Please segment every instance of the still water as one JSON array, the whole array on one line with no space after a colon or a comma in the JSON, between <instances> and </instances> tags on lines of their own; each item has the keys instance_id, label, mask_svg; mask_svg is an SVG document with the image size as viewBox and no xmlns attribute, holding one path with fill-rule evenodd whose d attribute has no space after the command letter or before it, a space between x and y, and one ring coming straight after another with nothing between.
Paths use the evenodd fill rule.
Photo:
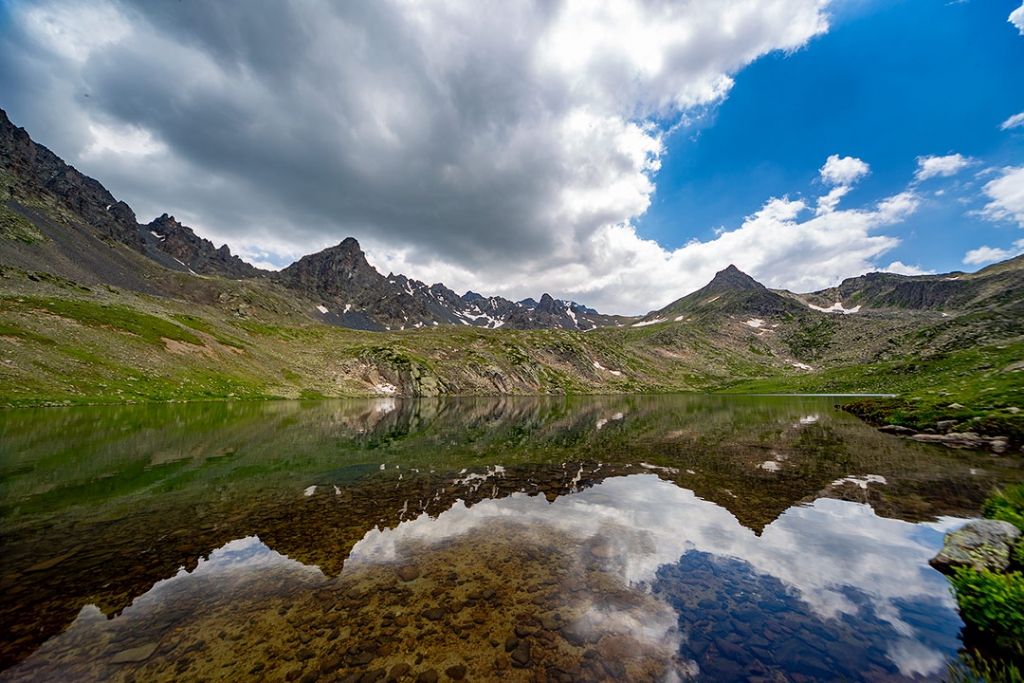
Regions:
<instances>
[{"instance_id":1,"label":"still water","mask_svg":"<svg viewBox=\"0 0 1024 683\"><path fill-rule=\"evenodd\" d=\"M959 645L960 622L945 580L926 563L941 546L943 532L974 516L992 486L1024 476L1011 460L905 441L879 433L834 408L835 398L631 397L249 403L24 410L0 412L0 681L526 681L873 681L940 680Z\"/></svg>"}]
</instances>

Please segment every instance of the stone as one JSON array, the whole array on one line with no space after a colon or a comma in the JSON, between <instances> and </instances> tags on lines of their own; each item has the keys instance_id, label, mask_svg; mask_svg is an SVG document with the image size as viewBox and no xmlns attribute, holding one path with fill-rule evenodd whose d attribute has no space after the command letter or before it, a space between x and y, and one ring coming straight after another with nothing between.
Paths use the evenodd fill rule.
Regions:
<instances>
[{"instance_id":1,"label":"stone","mask_svg":"<svg viewBox=\"0 0 1024 683\"><path fill-rule=\"evenodd\" d=\"M900 425L885 425L880 427L878 431L889 434L904 436L912 435L917 433L917 430Z\"/></svg>"},{"instance_id":2,"label":"stone","mask_svg":"<svg viewBox=\"0 0 1024 683\"><path fill-rule=\"evenodd\" d=\"M946 433L950 431L958 422L957 420L941 420L936 423L936 426L939 431Z\"/></svg>"},{"instance_id":3,"label":"stone","mask_svg":"<svg viewBox=\"0 0 1024 683\"><path fill-rule=\"evenodd\" d=\"M385 677L387 673L385 669L381 668L366 672L360 679L360 683L373 683Z\"/></svg>"},{"instance_id":4,"label":"stone","mask_svg":"<svg viewBox=\"0 0 1024 683\"><path fill-rule=\"evenodd\" d=\"M950 448L963 449L983 449L989 447L990 440L973 432L952 432L947 434L916 434L909 437L911 440L928 443L938 443L946 446Z\"/></svg>"},{"instance_id":5,"label":"stone","mask_svg":"<svg viewBox=\"0 0 1024 683\"><path fill-rule=\"evenodd\" d=\"M511 636L507 638L504 644L504 648L506 652L511 652L519 646L520 641L516 636Z\"/></svg>"},{"instance_id":6,"label":"stone","mask_svg":"<svg viewBox=\"0 0 1024 683\"><path fill-rule=\"evenodd\" d=\"M145 661L154 653L157 648L158 644L154 643L149 643L121 651L114 655L110 662L114 664L135 663Z\"/></svg>"},{"instance_id":7,"label":"stone","mask_svg":"<svg viewBox=\"0 0 1024 683\"><path fill-rule=\"evenodd\" d=\"M331 653L323 659L320 669L323 674L328 674L338 670L343 665L342 658L336 653Z\"/></svg>"},{"instance_id":8,"label":"stone","mask_svg":"<svg viewBox=\"0 0 1024 683\"><path fill-rule=\"evenodd\" d=\"M445 614L445 610L439 606L435 608L429 609L423 612L422 616L432 621L437 621L443 618Z\"/></svg>"},{"instance_id":9,"label":"stone","mask_svg":"<svg viewBox=\"0 0 1024 683\"><path fill-rule=\"evenodd\" d=\"M446 674L453 680L462 680L465 676L468 668L464 665L454 665L446 669Z\"/></svg>"},{"instance_id":10,"label":"stone","mask_svg":"<svg viewBox=\"0 0 1024 683\"><path fill-rule=\"evenodd\" d=\"M419 674L416 679L417 683L437 683L439 677L438 672L434 669L429 669Z\"/></svg>"},{"instance_id":11,"label":"stone","mask_svg":"<svg viewBox=\"0 0 1024 683\"><path fill-rule=\"evenodd\" d=\"M306 673L299 678L299 683L315 683L318 679L320 675L318 671L313 670Z\"/></svg>"},{"instance_id":12,"label":"stone","mask_svg":"<svg viewBox=\"0 0 1024 683\"><path fill-rule=\"evenodd\" d=\"M300 661L305 661L313 658L315 654L313 650L309 648L302 648L296 652L295 657Z\"/></svg>"},{"instance_id":13,"label":"stone","mask_svg":"<svg viewBox=\"0 0 1024 683\"><path fill-rule=\"evenodd\" d=\"M408 582L416 579L421 575L417 567L411 565L407 565L400 568L398 571L399 578L404 582Z\"/></svg>"},{"instance_id":14,"label":"stone","mask_svg":"<svg viewBox=\"0 0 1024 683\"><path fill-rule=\"evenodd\" d=\"M529 641L520 641L520 643L516 649L512 651L510 655L514 666L518 668L525 668L531 665L531 647Z\"/></svg>"},{"instance_id":15,"label":"stone","mask_svg":"<svg viewBox=\"0 0 1024 683\"><path fill-rule=\"evenodd\" d=\"M389 679L398 680L407 674L410 670L410 666L406 663L399 663L392 667L388 675Z\"/></svg>"},{"instance_id":16,"label":"stone","mask_svg":"<svg viewBox=\"0 0 1024 683\"><path fill-rule=\"evenodd\" d=\"M966 566L980 570L985 568L997 571L1004 571L1009 567L1012 548L1022 533L1016 526L1008 522L997 520L976 520L946 534L943 549L928 562L931 566L942 573L951 574L956 567Z\"/></svg>"},{"instance_id":17,"label":"stone","mask_svg":"<svg viewBox=\"0 0 1024 683\"><path fill-rule=\"evenodd\" d=\"M553 631L558 629L562 626L556 618L550 615L546 615L541 618L541 623L542 627L546 630Z\"/></svg>"}]
</instances>

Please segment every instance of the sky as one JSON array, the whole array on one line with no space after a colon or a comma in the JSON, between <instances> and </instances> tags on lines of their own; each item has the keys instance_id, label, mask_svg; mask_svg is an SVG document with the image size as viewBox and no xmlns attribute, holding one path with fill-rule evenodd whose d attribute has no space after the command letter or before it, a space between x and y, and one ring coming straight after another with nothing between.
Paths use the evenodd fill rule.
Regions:
<instances>
[{"instance_id":1,"label":"sky","mask_svg":"<svg viewBox=\"0 0 1024 683\"><path fill-rule=\"evenodd\" d=\"M547 292L609 313L644 314L697 289L731 263L768 286L807 293L873 270L913 274L973 270L1024 252L1024 7L1019 0L615 0L476 1L406 0L211 3L194 0L0 0L0 107L35 139L132 206L143 223L165 212L255 265L277 269L353 235L378 270L515 300Z\"/></svg>"}]
</instances>

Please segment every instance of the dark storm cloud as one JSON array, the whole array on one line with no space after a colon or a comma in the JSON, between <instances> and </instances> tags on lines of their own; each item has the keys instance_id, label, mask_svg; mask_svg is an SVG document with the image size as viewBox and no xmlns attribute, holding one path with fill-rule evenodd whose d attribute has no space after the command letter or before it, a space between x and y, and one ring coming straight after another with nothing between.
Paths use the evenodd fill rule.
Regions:
<instances>
[{"instance_id":1,"label":"dark storm cloud","mask_svg":"<svg viewBox=\"0 0 1024 683\"><path fill-rule=\"evenodd\" d=\"M825 29L824 0L780 0L760 7L724 0L703 3L586 2L85 2L80 0L12 4L0 39L0 90L18 123L140 211L140 219L168 210L214 239L227 241L236 252L296 257L353 235L378 253L395 253L397 264L421 268L410 275L452 277L463 284L503 291L556 287L622 303L615 262L638 252L630 246L618 255L613 250L635 237L627 222L647 209L660 154L660 132L643 118L676 119L687 107L708 105L723 98L731 84L728 74L771 49L794 49ZM600 236L615 225L629 234L610 240Z\"/></svg>"}]
</instances>

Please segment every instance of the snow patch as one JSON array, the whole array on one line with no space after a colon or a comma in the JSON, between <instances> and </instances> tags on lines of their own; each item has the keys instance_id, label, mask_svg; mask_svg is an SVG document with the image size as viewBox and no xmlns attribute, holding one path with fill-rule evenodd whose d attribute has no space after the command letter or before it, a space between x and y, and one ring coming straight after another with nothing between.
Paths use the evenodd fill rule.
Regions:
<instances>
[{"instance_id":1,"label":"snow patch","mask_svg":"<svg viewBox=\"0 0 1024 683\"><path fill-rule=\"evenodd\" d=\"M674 318L674 322L679 322L683 320L685 316L681 315Z\"/></svg>"},{"instance_id":2,"label":"snow patch","mask_svg":"<svg viewBox=\"0 0 1024 683\"><path fill-rule=\"evenodd\" d=\"M493 477L504 477L505 469L503 466L497 465L492 468L488 467L486 473L471 473L452 482L455 486L467 485L471 486L471 492L475 492L484 482ZM467 470L463 469L459 474L465 474Z\"/></svg>"},{"instance_id":3,"label":"snow patch","mask_svg":"<svg viewBox=\"0 0 1024 683\"><path fill-rule=\"evenodd\" d=\"M794 362L790 364L796 368L811 371L814 369L812 367L806 364L798 362Z\"/></svg>"},{"instance_id":4,"label":"snow patch","mask_svg":"<svg viewBox=\"0 0 1024 683\"><path fill-rule=\"evenodd\" d=\"M745 321L744 324L750 327L755 329L760 328L765 324L764 320L755 318Z\"/></svg>"},{"instance_id":5,"label":"snow patch","mask_svg":"<svg viewBox=\"0 0 1024 683\"><path fill-rule=\"evenodd\" d=\"M667 318L658 318L648 321L642 321L631 325L631 327L641 327L655 324L667 321Z\"/></svg>"},{"instance_id":6,"label":"snow patch","mask_svg":"<svg viewBox=\"0 0 1024 683\"><path fill-rule=\"evenodd\" d=\"M819 420L819 415L815 414L802 417L799 419L799 423L802 425L816 424Z\"/></svg>"},{"instance_id":7,"label":"snow patch","mask_svg":"<svg viewBox=\"0 0 1024 683\"><path fill-rule=\"evenodd\" d=\"M866 490L870 483L887 484L885 477L880 475L872 475L870 474L863 477L847 477L836 480L830 485L835 486L841 486L847 483L853 484L861 488Z\"/></svg>"},{"instance_id":8,"label":"snow patch","mask_svg":"<svg viewBox=\"0 0 1024 683\"><path fill-rule=\"evenodd\" d=\"M352 304L346 304L344 309L343 313L348 313L352 308Z\"/></svg>"},{"instance_id":9,"label":"snow patch","mask_svg":"<svg viewBox=\"0 0 1024 683\"><path fill-rule=\"evenodd\" d=\"M306 497L310 497L315 493L317 486L312 484L303 491L303 495Z\"/></svg>"},{"instance_id":10,"label":"snow patch","mask_svg":"<svg viewBox=\"0 0 1024 683\"><path fill-rule=\"evenodd\" d=\"M329 313L329 311L326 307L322 305L317 305L317 309L320 313L325 314Z\"/></svg>"},{"instance_id":11,"label":"snow patch","mask_svg":"<svg viewBox=\"0 0 1024 683\"><path fill-rule=\"evenodd\" d=\"M614 376L622 376L623 372L616 370L610 370L601 365L599 362L594 361L593 364L596 369L608 372Z\"/></svg>"},{"instance_id":12,"label":"snow patch","mask_svg":"<svg viewBox=\"0 0 1024 683\"><path fill-rule=\"evenodd\" d=\"M381 382L374 387L377 392L381 394L388 395L393 395L397 393L398 389L396 386L386 382Z\"/></svg>"},{"instance_id":13,"label":"snow patch","mask_svg":"<svg viewBox=\"0 0 1024 683\"><path fill-rule=\"evenodd\" d=\"M615 421L622 420L625 415L621 412L617 412L609 418L602 418L597 420L596 425L596 430L599 431L607 424L611 421Z\"/></svg>"},{"instance_id":14,"label":"snow patch","mask_svg":"<svg viewBox=\"0 0 1024 683\"><path fill-rule=\"evenodd\" d=\"M781 468L780 464L775 461L770 460L762 463L757 466L761 469L771 472L778 472Z\"/></svg>"},{"instance_id":15,"label":"snow patch","mask_svg":"<svg viewBox=\"0 0 1024 683\"><path fill-rule=\"evenodd\" d=\"M646 469L656 471L661 471L670 474L675 475L679 473L679 470L675 468L658 466L644 462L640 462L640 466Z\"/></svg>"},{"instance_id":16,"label":"snow patch","mask_svg":"<svg viewBox=\"0 0 1024 683\"><path fill-rule=\"evenodd\" d=\"M850 309L846 309L842 304L843 303L836 301L831 307L825 308L816 306L812 304L807 304L811 309L826 313L832 313L836 312L844 314L853 314L859 312L861 306L857 305Z\"/></svg>"}]
</instances>

